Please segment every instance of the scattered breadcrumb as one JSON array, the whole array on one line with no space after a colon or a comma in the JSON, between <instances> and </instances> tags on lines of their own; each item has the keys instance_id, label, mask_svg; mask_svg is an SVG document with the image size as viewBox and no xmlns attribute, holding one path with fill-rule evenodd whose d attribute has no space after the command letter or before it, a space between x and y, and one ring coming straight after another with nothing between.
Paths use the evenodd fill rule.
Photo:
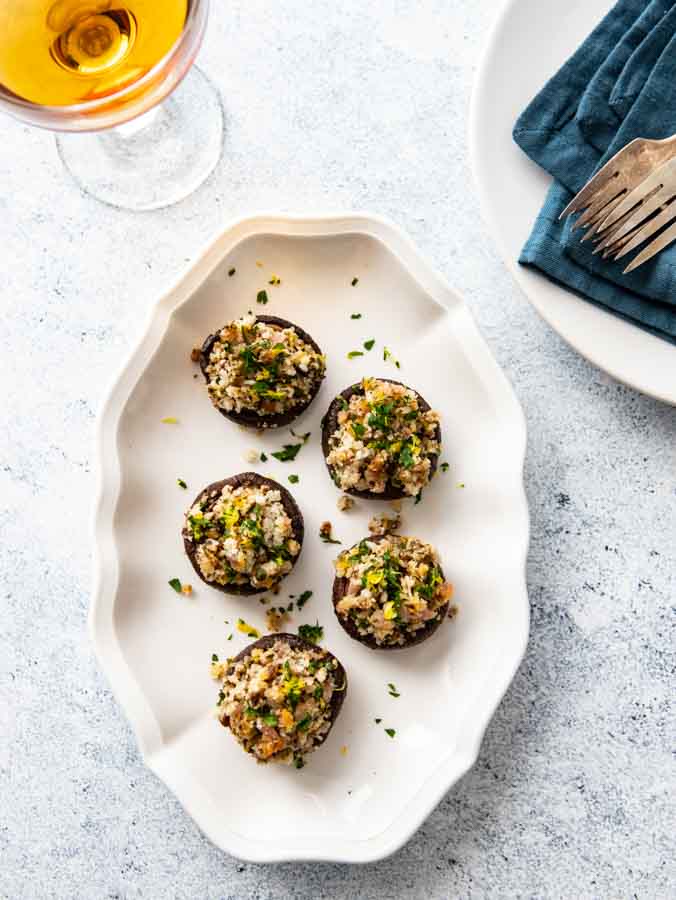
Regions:
<instances>
[{"instance_id":1,"label":"scattered breadcrumb","mask_svg":"<svg viewBox=\"0 0 676 900\"><path fill-rule=\"evenodd\" d=\"M255 263L258 268L262 268L263 266L264 265L262 261L257 260L256 263Z\"/></svg>"},{"instance_id":2,"label":"scattered breadcrumb","mask_svg":"<svg viewBox=\"0 0 676 900\"><path fill-rule=\"evenodd\" d=\"M277 632L281 631L283 626L289 621L290 617L286 611L279 608L273 607L266 612L266 622L267 630L271 632Z\"/></svg>"},{"instance_id":3,"label":"scattered breadcrumb","mask_svg":"<svg viewBox=\"0 0 676 900\"><path fill-rule=\"evenodd\" d=\"M452 619L456 617L459 611L459 607L455 604L449 604L448 619Z\"/></svg>"},{"instance_id":4,"label":"scattered breadcrumb","mask_svg":"<svg viewBox=\"0 0 676 900\"><path fill-rule=\"evenodd\" d=\"M182 594L188 596L192 595L193 591L192 585L188 584L183 584L181 590Z\"/></svg>"},{"instance_id":5,"label":"scattered breadcrumb","mask_svg":"<svg viewBox=\"0 0 676 900\"><path fill-rule=\"evenodd\" d=\"M369 531L375 535L381 535L390 534L398 530L401 524L401 516L398 512L393 516L388 516L384 514L376 515L369 521L368 526Z\"/></svg>"},{"instance_id":6,"label":"scattered breadcrumb","mask_svg":"<svg viewBox=\"0 0 676 900\"><path fill-rule=\"evenodd\" d=\"M281 280L278 276L274 275L272 275L268 283L273 286L278 286L281 284Z\"/></svg>"},{"instance_id":7,"label":"scattered breadcrumb","mask_svg":"<svg viewBox=\"0 0 676 900\"><path fill-rule=\"evenodd\" d=\"M343 745L342 747L341 745L340 751L341 755L346 756L348 752L348 748L347 745Z\"/></svg>"},{"instance_id":8,"label":"scattered breadcrumb","mask_svg":"<svg viewBox=\"0 0 676 900\"><path fill-rule=\"evenodd\" d=\"M246 462L252 464L258 462L260 457L259 452L254 449L249 449L244 453L244 458Z\"/></svg>"},{"instance_id":9,"label":"scattered breadcrumb","mask_svg":"<svg viewBox=\"0 0 676 900\"><path fill-rule=\"evenodd\" d=\"M319 531L319 535L321 540L326 543L337 544L342 543L338 540L334 539L332 532L332 525L330 521L326 521L321 524Z\"/></svg>"},{"instance_id":10,"label":"scattered breadcrumb","mask_svg":"<svg viewBox=\"0 0 676 900\"><path fill-rule=\"evenodd\" d=\"M350 509L354 506L354 499L348 495L344 494L338 498L337 503L337 507L339 511L346 511Z\"/></svg>"},{"instance_id":11,"label":"scattered breadcrumb","mask_svg":"<svg viewBox=\"0 0 676 900\"><path fill-rule=\"evenodd\" d=\"M191 361L196 363L200 361L201 349L198 347L193 347L190 354Z\"/></svg>"},{"instance_id":12,"label":"scattered breadcrumb","mask_svg":"<svg viewBox=\"0 0 676 900\"><path fill-rule=\"evenodd\" d=\"M163 424L168 424L173 425L178 424L178 419L170 416L171 417L166 417L161 420L162 425Z\"/></svg>"}]
</instances>

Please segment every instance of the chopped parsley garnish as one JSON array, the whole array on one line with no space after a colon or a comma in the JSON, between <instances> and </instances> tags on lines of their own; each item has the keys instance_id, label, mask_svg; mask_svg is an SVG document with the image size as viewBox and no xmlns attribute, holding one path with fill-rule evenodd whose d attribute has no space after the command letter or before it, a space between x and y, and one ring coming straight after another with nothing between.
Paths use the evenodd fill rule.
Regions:
<instances>
[{"instance_id":1,"label":"chopped parsley garnish","mask_svg":"<svg viewBox=\"0 0 676 900\"><path fill-rule=\"evenodd\" d=\"M257 295L257 303L264 305L268 304L268 296L266 290L260 290Z\"/></svg>"},{"instance_id":2,"label":"chopped parsley garnish","mask_svg":"<svg viewBox=\"0 0 676 900\"><path fill-rule=\"evenodd\" d=\"M302 434L296 434L291 427L290 432L292 436L302 441L302 443L306 443L311 436L311 432L307 432Z\"/></svg>"},{"instance_id":3,"label":"chopped parsley garnish","mask_svg":"<svg viewBox=\"0 0 676 900\"><path fill-rule=\"evenodd\" d=\"M288 659L283 664L284 679L283 680L284 688L283 688L292 710L294 711L300 700L304 687L304 682L297 676L292 674Z\"/></svg>"},{"instance_id":4,"label":"chopped parsley garnish","mask_svg":"<svg viewBox=\"0 0 676 900\"><path fill-rule=\"evenodd\" d=\"M302 609L309 599L313 596L313 592L310 590L305 590L300 594L296 600L296 604L298 609Z\"/></svg>"},{"instance_id":5,"label":"chopped parsley garnish","mask_svg":"<svg viewBox=\"0 0 676 900\"><path fill-rule=\"evenodd\" d=\"M317 621L315 625L304 624L298 627L298 635L303 639L316 644L320 642L323 638L323 628Z\"/></svg>"},{"instance_id":6,"label":"chopped parsley garnish","mask_svg":"<svg viewBox=\"0 0 676 900\"><path fill-rule=\"evenodd\" d=\"M276 451L272 453L273 457L282 462L293 461L297 455L303 444L284 444L282 450Z\"/></svg>"},{"instance_id":7,"label":"chopped parsley garnish","mask_svg":"<svg viewBox=\"0 0 676 900\"><path fill-rule=\"evenodd\" d=\"M219 660L219 658L217 654L213 652L211 658L212 662L218 662Z\"/></svg>"},{"instance_id":8,"label":"chopped parsley garnish","mask_svg":"<svg viewBox=\"0 0 676 900\"><path fill-rule=\"evenodd\" d=\"M443 473L447 472L449 468L449 463L447 462L443 462L440 464L440 468Z\"/></svg>"},{"instance_id":9,"label":"chopped parsley garnish","mask_svg":"<svg viewBox=\"0 0 676 900\"><path fill-rule=\"evenodd\" d=\"M259 708L248 706L245 711L245 715L249 718L256 718L260 717L265 724L273 727L277 725L278 721L276 715L272 713L265 707Z\"/></svg>"},{"instance_id":10,"label":"chopped parsley garnish","mask_svg":"<svg viewBox=\"0 0 676 900\"><path fill-rule=\"evenodd\" d=\"M383 351L383 360L387 362L388 360L392 359L396 368L400 369L400 364L398 360L394 359L394 358L390 350L386 346Z\"/></svg>"},{"instance_id":11,"label":"chopped parsley garnish","mask_svg":"<svg viewBox=\"0 0 676 900\"><path fill-rule=\"evenodd\" d=\"M376 724L380 724L382 722L382 718L375 718L374 721Z\"/></svg>"},{"instance_id":12,"label":"chopped parsley garnish","mask_svg":"<svg viewBox=\"0 0 676 900\"><path fill-rule=\"evenodd\" d=\"M235 275L236 271L237 270L233 267L234 268L230 268L228 272L228 276L231 277Z\"/></svg>"},{"instance_id":13,"label":"chopped parsley garnish","mask_svg":"<svg viewBox=\"0 0 676 900\"><path fill-rule=\"evenodd\" d=\"M233 636L232 632L227 638L228 641L232 640Z\"/></svg>"},{"instance_id":14,"label":"chopped parsley garnish","mask_svg":"<svg viewBox=\"0 0 676 900\"><path fill-rule=\"evenodd\" d=\"M268 282L268 284L274 286L278 286L281 284L281 280L278 276L274 275L273 274L271 278Z\"/></svg>"},{"instance_id":15,"label":"chopped parsley garnish","mask_svg":"<svg viewBox=\"0 0 676 900\"><path fill-rule=\"evenodd\" d=\"M294 767L297 769L301 769L303 768L305 764L303 758L299 756L295 757L294 758Z\"/></svg>"},{"instance_id":16,"label":"chopped parsley garnish","mask_svg":"<svg viewBox=\"0 0 676 900\"><path fill-rule=\"evenodd\" d=\"M306 714L297 724L296 728L300 731L304 731L308 729L312 722L312 718L310 714Z\"/></svg>"},{"instance_id":17,"label":"chopped parsley garnish","mask_svg":"<svg viewBox=\"0 0 676 900\"><path fill-rule=\"evenodd\" d=\"M459 482L456 486L456 487L461 489L465 488L465 483L463 482Z\"/></svg>"},{"instance_id":18,"label":"chopped parsley garnish","mask_svg":"<svg viewBox=\"0 0 676 900\"><path fill-rule=\"evenodd\" d=\"M288 477L289 482L293 484L297 484L299 481L299 476L296 474L290 474Z\"/></svg>"},{"instance_id":19,"label":"chopped parsley garnish","mask_svg":"<svg viewBox=\"0 0 676 900\"><path fill-rule=\"evenodd\" d=\"M354 277L351 282L351 286L355 286L358 284L359 280L357 277Z\"/></svg>"},{"instance_id":20,"label":"chopped parsley garnish","mask_svg":"<svg viewBox=\"0 0 676 900\"><path fill-rule=\"evenodd\" d=\"M267 455L263 452L261 452L260 457L261 462L266 462L268 458Z\"/></svg>"},{"instance_id":21,"label":"chopped parsley garnish","mask_svg":"<svg viewBox=\"0 0 676 900\"><path fill-rule=\"evenodd\" d=\"M360 439L364 436L366 429L364 425L358 422L352 422L351 426L353 433L356 438Z\"/></svg>"},{"instance_id":22,"label":"chopped parsley garnish","mask_svg":"<svg viewBox=\"0 0 676 900\"><path fill-rule=\"evenodd\" d=\"M414 505L418 505L421 501L422 497L422 489L416 496L415 498Z\"/></svg>"},{"instance_id":23,"label":"chopped parsley garnish","mask_svg":"<svg viewBox=\"0 0 676 900\"><path fill-rule=\"evenodd\" d=\"M362 314L360 313L354 313L349 317L353 320L357 320L362 318Z\"/></svg>"},{"instance_id":24,"label":"chopped parsley garnish","mask_svg":"<svg viewBox=\"0 0 676 900\"><path fill-rule=\"evenodd\" d=\"M343 543L339 540L335 539L330 535L324 535L320 534L320 537L323 542L328 544L332 544L339 545Z\"/></svg>"},{"instance_id":25,"label":"chopped parsley garnish","mask_svg":"<svg viewBox=\"0 0 676 900\"><path fill-rule=\"evenodd\" d=\"M391 738L395 737L396 733L395 729L391 728L385 728L384 730L387 735Z\"/></svg>"},{"instance_id":26,"label":"chopped parsley garnish","mask_svg":"<svg viewBox=\"0 0 676 900\"><path fill-rule=\"evenodd\" d=\"M187 484L183 479L179 478L177 480L177 485L183 489L187 489Z\"/></svg>"},{"instance_id":27,"label":"chopped parsley garnish","mask_svg":"<svg viewBox=\"0 0 676 900\"><path fill-rule=\"evenodd\" d=\"M390 696L397 698L401 696L400 694L393 683L388 683L387 688L388 686L388 692Z\"/></svg>"},{"instance_id":28,"label":"chopped parsley garnish","mask_svg":"<svg viewBox=\"0 0 676 900\"><path fill-rule=\"evenodd\" d=\"M364 353L361 351L350 351L347 355L348 360L349 359L353 359L355 358L364 356Z\"/></svg>"},{"instance_id":29,"label":"chopped parsley garnish","mask_svg":"<svg viewBox=\"0 0 676 900\"><path fill-rule=\"evenodd\" d=\"M178 419L170 416L171 417L166 417L161 420L162 425L163 424L169 424L173 425L178 424Z\"/></svg>"},{"instance_id":30,"label":"chopped parsley garnish","mask_svg":"<svg viewBox=\"0 0 676 900\"><path fill-rule=\"evenodd\" d=\"M181 581L177 578L173 578L167 583L178 593L182 593L182 586Z\"/></svg>"},{"instance_id":31,"label":"chopped parsley garnish","mask_svg":"<svg viewBox=\"0 0 676 900\"><path fill-rule=\"evenodd\" d=\"M399 455L399 464L406 469L411 468L415 463L415 458L413 454L410 440L407 440L404 444Z\"/></svg>"},{"instance_id":32,"label":"chopped parsley garnish","mask_svg":"<svg viewBox=\"0 0 676 900\"><path fill-rule=\"evenodd\" d=\"M375 344L375 339L370 339L366 341L365 341L363 345L366 350L369 351L372 349Z\"/></svg>"},{"instance_id":33,"label":"chopped parsley garnish","mask_svg":"<svg viewBox=\"0 0 676 900\"><path fill-rule=\"evenodd\" d=\"M323 695L323 688L321 684L317 684L314 689L313 694L314 699L317 700L321 699Z\"/></svg>"}]
</instances>

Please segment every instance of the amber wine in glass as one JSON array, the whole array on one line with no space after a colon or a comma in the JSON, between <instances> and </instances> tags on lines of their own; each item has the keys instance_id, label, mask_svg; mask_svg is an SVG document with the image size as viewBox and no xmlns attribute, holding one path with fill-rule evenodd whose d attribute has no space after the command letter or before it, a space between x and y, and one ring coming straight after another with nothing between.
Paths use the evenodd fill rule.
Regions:
<instances>
[{"instance_id":1,"label":"amber wine in glass","mask_svg":"<svg viewBox=\"0 0 676 900\"><path fill-rule=\"evenodd\" d=\"M202 40L208 12L209 0L0 0L0 108L32 123L63 132L86 132L60 135L57 142L63 162L85 191L113 205L135 209L154 209L181 199L193 190L210 174L220 155L224 122L220 99L204 75L195 69L186 77Z\"/></svg>"}]
</instances>

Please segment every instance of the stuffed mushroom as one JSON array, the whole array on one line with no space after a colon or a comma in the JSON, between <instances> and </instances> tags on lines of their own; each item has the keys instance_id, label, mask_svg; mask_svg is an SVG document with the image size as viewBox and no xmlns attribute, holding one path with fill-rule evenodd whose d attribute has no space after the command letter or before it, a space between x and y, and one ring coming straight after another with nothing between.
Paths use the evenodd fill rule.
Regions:
<instances>
[{"instance_id":1,"label":"stuffed mushroom","mask_svg":"<svg viewBox=\"0 0 676 900\"><path fill-rule=\"evenodd\" d=\"M221 414L241 425L258 429L279 427L290 424L309 406L319 391L326 370L325 357L314 339L298 326L281 318L250 314L229 323L206 339L200 353L200 365L212 403Z\"/></svg>"},{"instance_id":2,"label":"stuffed mushroom","mask_svg":"<svg viewBox=\"0 0 676 900\"><path fill-rule=\"evenodd\" d=\"M243 473L209 485L196 498L186 513L182 535L186 552L198 576L209 585L230 594L254 594L273 589L292 569L301 551L304 533L303 517L297 504L289 492L275 481L255 473Z\"/></svg>"},{"instance_id":3,"label":"stuffed mushroom","mask_svg":"<svg viewBox=\"0 0 676 900\"><path fill-rule=\"evenodd\" d=\"M238 743L260 763L280 762L302 768L306 755L317 749L327 738L343 704L347 688L347 678L343 666L330 652L295 635L281 633L264 637L250 645L227 663L212 662L212 672L221 683L217 709L218 720L231 731Z\"/></svg>"},{"instance_id":4,"label":"stuffed mushroom","mask_svg":"<svg viewBox=\"0 0 676 900\"><path fill-rule=\"evenodd\" d=\"M335 563L336 575L333 588L333 604L338 621L350 636L371 648L387 650L409 647L425 640L437 630L448 613L452 587L445 579L434 547L418 538L388 534L367 538L340 554Z\"/></svg>"},{"instance_id":5,"label":"stuffed mushroom","mask_svg":"<svg viewBox=\"0 0 676 900\"><path fill-rule=\"evenodd\" d=\"M435 474L441 447L441 433L438 415L416 391L398 382L384 379L364 378L361 382L346 389L333 401L323 421L322 445L327 467L337 487L344 492L367 499L400 499L419 495Z\"/></svg>"}]
</instances>

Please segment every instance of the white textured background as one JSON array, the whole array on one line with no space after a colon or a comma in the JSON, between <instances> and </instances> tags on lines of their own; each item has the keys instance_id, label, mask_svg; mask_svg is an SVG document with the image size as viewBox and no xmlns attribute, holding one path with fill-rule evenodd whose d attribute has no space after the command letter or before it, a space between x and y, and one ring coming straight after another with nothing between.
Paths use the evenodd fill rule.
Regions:
<instances>
[{"instance_id":1,"label":"white textured background","mask_svg":"<svg viewBox=\"0 0 676 900\"><path fill-rule=\"evenodd\" d=\"M216 173L194 197L169 211L135 215L113 211L78 193L59 166L52 137L3 118L0 142L0 364L3 406L0 424L0 580L0 896L8 898L353 898L483 897L658 898L673 896L673 851L668 801L673 725L669 707L673 663L675 411L620 386L576 356L540 321L514 287L480 223L466 158L466 112L478 54L496 5L489 0L417 0L241 2L218 0L200 63L223 92L228 120L227 151ZM326 865L254 866L228 858L205 840L169 793L143 768L128 726L92 658L84 627L90 587L90 538L94 421L106 387L141 330L151 305L216 230L233 217L260 210L311 213L349 209L383 213L402 225L466 299L525 408L530 432L526 477L534 530L528 571L533 629L527 656L486 737L479 763L403 850L389 861L360 868Z\"/></svg>"}]
</instances>

